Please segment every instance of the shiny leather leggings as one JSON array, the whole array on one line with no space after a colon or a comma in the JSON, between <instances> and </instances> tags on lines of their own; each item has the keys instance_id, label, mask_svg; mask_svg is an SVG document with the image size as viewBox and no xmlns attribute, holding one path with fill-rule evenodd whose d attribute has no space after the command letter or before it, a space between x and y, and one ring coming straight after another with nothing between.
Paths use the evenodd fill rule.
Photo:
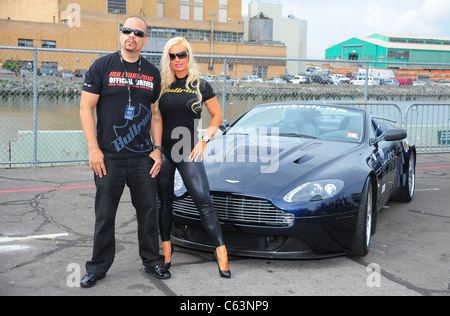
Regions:
<instances>
[{"instance_id":1,"label":"shiny leather leggings","mask_svg":"<svg viewBox=\"0 0 450 316\"><path fill-rule=\"evenodd\" d=\"M170 240L170 236L173 220L172 216L174 195L174 184L175 170L178 169L185 186L193 200L201 216L203 227L210 237L216 247L224 246L222 231L219 220L216 213L213 208L209 184L203 162L183 161L176 163L162 154L162 166L158 178L158 189L159 205L158 209L160 234L163 242Z\"/></svg>"}]
</instances>

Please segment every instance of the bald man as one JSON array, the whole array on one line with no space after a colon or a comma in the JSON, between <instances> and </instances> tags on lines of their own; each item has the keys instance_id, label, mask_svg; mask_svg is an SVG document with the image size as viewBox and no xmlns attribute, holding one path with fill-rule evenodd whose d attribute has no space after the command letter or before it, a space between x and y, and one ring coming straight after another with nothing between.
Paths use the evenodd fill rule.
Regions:
<instances>
[{"instance_id":1,"label":"bald man","mask_svg":"<svg viewBox=\"0 0 450 316\"><path fill-rule=\"evenodd\" d=\"M164 258L159 252L158 229L156 215L156 178L161 167L161 155L162 121L160 115L155 115L156 108L155 104L160 94L160 75L158 69L147 60L141 56L141 51L148 41L148 26L140 16L130 16L123 24L120 34L120 50L95 61L86 75L82 90L80 106L80 116L89 151L89 164L94 173L96 187L94 243L92 259L86 263L86 274L81 281L81 287L88 288L95 286L98 280L103 279L114 261L115 251L115 222L116 214L124 188L128 186L131 195L132 203L136 210L138 230L139 253L146 271L160 279L170 278L170 273L164 269ZM95 109L97 114L97 125L94 116Z\"/></svg>"}]
</instances>

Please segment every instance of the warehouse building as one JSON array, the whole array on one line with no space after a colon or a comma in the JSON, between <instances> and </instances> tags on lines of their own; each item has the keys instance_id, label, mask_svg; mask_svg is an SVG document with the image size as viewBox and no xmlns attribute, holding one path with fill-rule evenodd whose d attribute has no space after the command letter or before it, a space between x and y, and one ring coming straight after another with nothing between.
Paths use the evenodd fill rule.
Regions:
<instances>
[{"instance_id":1,"label":"warehouse building","mask_svg":"<svg viewBox=\"0 0 450 316\"><path fill-rule=\"evenodd\" d=\"M374 34L365 38L353 38L331 47L326 50L326 58L333 60L353 60L399 62L439 63L450 63L450 38L420 37L410 37L396 36L381 34Z\"/></svg>"}]
</instances>

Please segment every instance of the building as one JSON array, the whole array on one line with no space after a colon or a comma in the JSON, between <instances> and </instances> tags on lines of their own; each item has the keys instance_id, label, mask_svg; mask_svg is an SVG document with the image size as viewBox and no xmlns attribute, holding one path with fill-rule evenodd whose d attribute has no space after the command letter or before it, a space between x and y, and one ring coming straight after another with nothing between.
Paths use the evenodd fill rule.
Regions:
<instances>
[{"instance_id":1,"label":"building","mask_svg":"<svg viewBox=\"0 0 450 316\"><path fill-rule=\"evenodd\" d=\"M262 13L269 18L273 20L273 41L284 43L287 48L286 56L289 58L307 58L307 34L308 22L305 20L297 18L291 14L287 17L283 17L282 11L283 7L280 1L266 0L252 0L249 4L248 14L249 18L243 20L246 25L244 36L245 40L250 40L249 35L251 31L249 28L249 19L259 15Z\"/></svg>"},{"instance_id":2,"label":"building","mask_svg":"<svg viewBox=\"0 0 450 316\"><path fill-rule=\"evenodd\" d=\"M191 43L196 55L286 57L286 47L282 45L274 46L257 43L244 43L244 25L242 21L242 0L111 0L77 0L75 4L72 0L0 0L0 42L5 46L18 46L81 50L114 51L119 48L119 34L121 25L128 15L141 15L149 26L148 34L150 39L144 50L151 53L160 53L168 39L177 36L186 37ZM95 56L84 61L77 58L72 60L53 54L37 66L42 67L62 68L71 70L88 68ZM204 73L221 76L224 72L223 60L215 60L211 58L199 59ZM254 67L261 67L250 61L240 60L241 68L229 63L228 71L231 75L241 77L246 73L254 73ZM284 72L279 65L272 67L268 66L266 73L273 75ZM1 56L2 60L6 60L10 56ZM33 60L31 53L27 60Z\"/></svg>"},{"instance_id":3,"label":"building","mask_svg":"<svg viewBox=\"0 0 450 316\"><path fill-rule=\"evenodd\" d=\"M450 63L450 39L429 37L408 37L379 34L374 34L365 38L352 38L337 45L331 47L326 50L326 58L334 60L370 60L377 61L400 62L437 63Z\"/></svg>"}]
</instances>

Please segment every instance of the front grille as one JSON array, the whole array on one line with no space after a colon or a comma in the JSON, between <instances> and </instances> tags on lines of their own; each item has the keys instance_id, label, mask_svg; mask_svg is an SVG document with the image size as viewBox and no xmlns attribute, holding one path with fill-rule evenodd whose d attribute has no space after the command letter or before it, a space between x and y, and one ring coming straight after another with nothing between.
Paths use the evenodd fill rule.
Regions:
<instances>
[{"instance_id":1,"label":"front grille","mask_svg":"<svg viewBox=\"0 0 450 316\"><path fill-rule=\"evenodd\" d=\"M294 214L278 209L272 205L269 201L261 199L245 197L234 195L230 195L212 194L213 206L221 222L241 223L242 224L264 226L268 226L287 227L292 226L295 218ZM174 212L180 215L198 218L201 217L191 197L189 195L181 199L174 201L173 206Z\"/></svg>"}]
</instances>

